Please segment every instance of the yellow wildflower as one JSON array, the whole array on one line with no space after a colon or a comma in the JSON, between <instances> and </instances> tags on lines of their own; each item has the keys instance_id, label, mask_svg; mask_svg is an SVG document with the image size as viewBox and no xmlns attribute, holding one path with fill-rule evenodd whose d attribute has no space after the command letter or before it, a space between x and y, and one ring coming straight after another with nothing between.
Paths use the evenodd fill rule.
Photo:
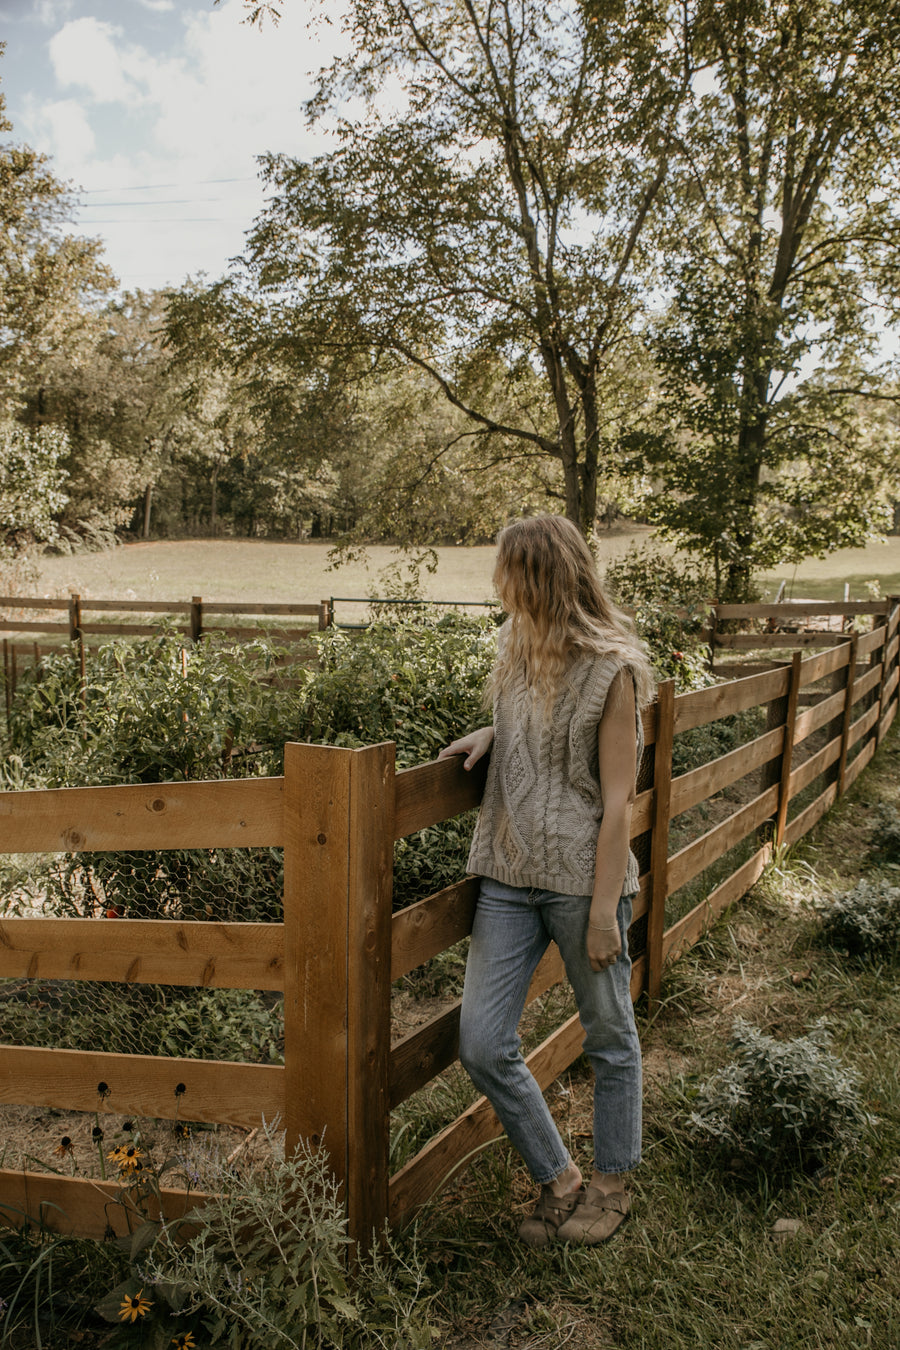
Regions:
<instances>
[{"instance_id":1,"label":"yellow wildflower","mask_svg":"<svg viewBox=\"0 0 900 1350\"><path fill-rule=\"evenodd\" d=\"M172 1339L171 1344L176 1350L195 1350L196 1343L191 1332L187 1332Z\"/></svg>"},{"instance_id":2,"label":"yellow wildflower","mask_svg":"<svg viewBox=\"0 0 900 1350\"><path fill-rule=\"evenodd\" d=\"M142 1288L134 1295L124 1295L119 1314L121 1320L134 1322L139 1318L144 1317L152 1306L152 1301L144 1296Z\"/></svg>"}]
</instances>

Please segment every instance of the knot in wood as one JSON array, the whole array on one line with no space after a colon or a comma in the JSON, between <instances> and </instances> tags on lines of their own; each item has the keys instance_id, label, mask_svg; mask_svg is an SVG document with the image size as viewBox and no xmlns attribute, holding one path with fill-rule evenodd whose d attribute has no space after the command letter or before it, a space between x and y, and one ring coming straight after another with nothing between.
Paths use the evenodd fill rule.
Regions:
<instances>
[{"instance_id":1,"label":"knot in wood","mask_svg":"<svg viewBox=\"0 0 900 1350\"><path fill-rule=\"evenodd\" d=\"M83 836L78 830L71 828L64 833L64 841L70 849L78 849L84 841Z\"/></svg>"},{"instance_id":2,"label":"knot in wood","mask_svg":"<svg viewBox=\"0 0 900 1350\"><path fill-rule=\"evenodd\" d=\"M155 812L159 813L166 809L166 801L162 798L154 798L151 803L151 809Z\"/></svg>"},{"instance_id":3,"label":"knot in wood","mask_svg":"<svg viewBox=\"0 0 900 1350\"><path fill-rule=\"evenodd\" d=\"M317 836L317 844L324 845L327 841L327 837L325 833L320 832Z\"/></svg>"}]
</instances>

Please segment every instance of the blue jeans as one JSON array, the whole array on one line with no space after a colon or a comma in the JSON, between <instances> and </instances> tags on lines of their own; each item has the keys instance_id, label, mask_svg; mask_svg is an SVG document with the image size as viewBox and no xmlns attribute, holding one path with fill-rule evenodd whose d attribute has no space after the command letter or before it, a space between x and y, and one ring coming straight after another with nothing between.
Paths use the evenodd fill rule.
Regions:
<instances>
[{"instance_id":1,"label":"blue jeans","mask_svg":"<svg viewBox=\"0 0 900 1350\"><path fill-rule=\"evenodd\" d=\"M466 972L460 1023L460 1059L477 1087L486 1095L536 1182L546 1184L566 1168L570 1157L537 1083L523 1061L518 1027L531 978L551 939L557 943L574 993L585 1034L583 1049L594 1071L594 1168L609 1173L629 1170L641 1159L641 1054L630 993L631 964L627 951L627 930L631 920L632 896L621 898L617 915L623 950L615 964L600 973L591 969L586 950L586 932L591 898L514 887L483 877L476 909Z\"/></svg>"}]
</instances>

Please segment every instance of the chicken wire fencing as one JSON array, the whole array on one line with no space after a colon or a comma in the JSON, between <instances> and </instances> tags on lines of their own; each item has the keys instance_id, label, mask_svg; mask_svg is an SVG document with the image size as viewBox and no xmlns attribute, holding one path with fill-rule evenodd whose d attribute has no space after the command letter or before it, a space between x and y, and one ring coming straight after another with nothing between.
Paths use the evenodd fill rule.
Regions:
<instances>
[{"instance_id":1,"label":"chicken wire fencing","mask_svg":"<svg viewBox=\"0 0 900 1350\"><path fill-rule=\"evenodd\" d=\"M18 977L0 979L0 1040L7 1045L273 1064L283 1063L284 1038L283 995L276 991ZM92 918L230 922L282 922L283 862L282 849L256 848L60 854L0 858L0 917Z\"/></svg>"}]
</instances>

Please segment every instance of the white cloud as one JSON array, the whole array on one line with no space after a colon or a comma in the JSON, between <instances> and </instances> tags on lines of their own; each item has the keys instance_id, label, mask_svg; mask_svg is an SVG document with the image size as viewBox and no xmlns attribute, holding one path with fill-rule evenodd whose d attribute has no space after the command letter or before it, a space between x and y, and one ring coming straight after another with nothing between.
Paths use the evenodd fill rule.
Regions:
<instances>
[{"instance_id":1,"label":"white cloud","mask_svg":"<svg viewBox=\"0 0 900 1350\"><path fill-rule=\"evenodd\" d=\"M90 16L68 22L54 35L49 44L50 57L57 80L65 89L72 86L85 88L96 101L113 103L130 99L135 92L125 71L122 53L115 43L122 35L121 30Z\"/></svg>"},{"instance_id":2,"label":"white cloud","mask_svg":"<svg viewBox=\"0 0 900 1350\"><path fill-rule=\"evenodd\" d=\"M174 0L139 0L139 3L145 8L151 11L163 13L173 11L175 7Z\"/></svg>"},{"instance_id":3,"label":"white cloud","mask_svg":"<svg viewBox=\"0 0 900 1350\"><path fill-rule=\"evenodd\" d=\"M248 27L243 0L225 0L214 9L184 4L163 20L165 46L151 50L129 36L127 10L123 5L113 25L84 13L64 24L51 38L49 49L57 84L72 95L50 102L28 101L30 140L53 155L55 172L85 188L84 232L106 238L110 262L126 286L177 283L188 273L220 274L243 245L243 235L263 204L255 156L279 149L303 159L324 146L322 135L307 128L301 106L312 91L310 72L329 60L342 43L339 25L320 27L312 38L307 28L308 6L297 2L284 5L280 24ZM175 184L179 190L145 192L147 184ZM162 12L170 0L141 0ZM244 180L232 183L204 185L215 179Z\"/></svg>"},{"instance_id":4,"label":"white cloud","mask_svg":"<svg viewBox=\"0 0 900 1350\"><path fill-rule=\"evenodd\" d=\"M44 106L42 112L54 144L56 157L66 163L81 164L89 160L95 151L96 141L92 127L83 107L75 100L68 99L53 102Z\"/></svg>"}]
</instances>

